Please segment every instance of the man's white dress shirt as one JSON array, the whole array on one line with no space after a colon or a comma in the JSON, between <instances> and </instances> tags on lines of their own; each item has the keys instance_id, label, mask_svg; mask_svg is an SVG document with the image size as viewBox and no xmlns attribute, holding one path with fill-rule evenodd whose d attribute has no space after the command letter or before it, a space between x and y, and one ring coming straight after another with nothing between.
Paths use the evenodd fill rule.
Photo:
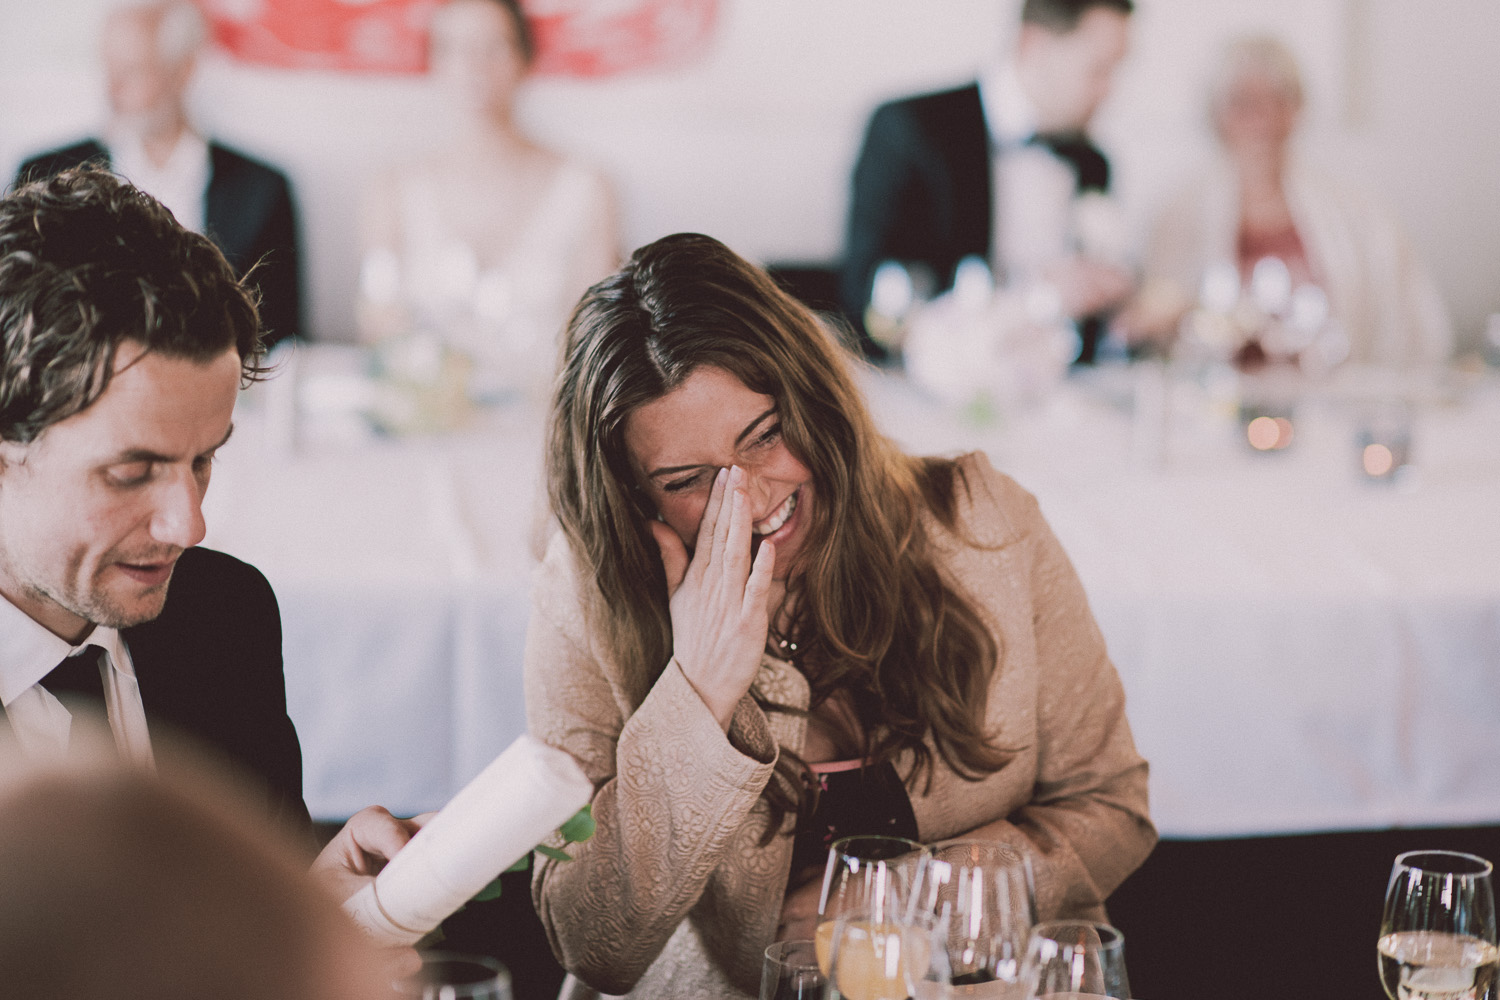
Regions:
<instances>
[{"instance_id":1,"label":"man's white dress shirt","mask_svg":"<svg viewBox=\"0 0 1500 1000\"><path fill-rule=\"evenodd\" d=\"M0 597L0 703L19 746L28 757L59 758L68 753L73 719L67 708L38 682L67 657L91 645L103 648L100 667L107 714L115 745L121 757L150 767L153 759L144 708L129 652L118 630L98 625L76 646L58 637L7 600Z\"/></svg>"},{"instance_id":2,"label":"man's white dress shirt","mask_svg":"<svg viewBox=\"0 0 1500 1000\"><path fill-rule=\"evenodd\" d=\"M1046 146L1030 143L1038 128L1037 113L1023 90L1015 65L1008 61L993 65L979 79L980 96L990 138L992 181L992 242L990 259L999 285L1013 284L1034 279L1044 268L1074 252L1073 211L1077 177L1072 166L1052 153Z\"/></svg>"},{"instance_id":3,"label":"man's white dress shirt","mask_svg":"<svg viewBox=\"0 0 1500 1000\"><path fill-rule=\"evenodd\" d=\"M115 130L106 136L105 143L109 153L111 170L154 197L170 210L180 225L194 232L203 233L205 225L205 198L211 170L208 144L204 138L189 130L184 130L166 162L158 167L148 155L138 135Z\"/></svg>"}]
</instances>

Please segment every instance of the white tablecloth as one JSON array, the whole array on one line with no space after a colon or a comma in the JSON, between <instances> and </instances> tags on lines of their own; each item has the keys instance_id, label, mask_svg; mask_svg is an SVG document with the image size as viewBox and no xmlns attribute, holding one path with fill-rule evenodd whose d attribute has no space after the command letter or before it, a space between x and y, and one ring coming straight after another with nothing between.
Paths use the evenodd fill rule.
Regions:
<instances>
[{"instance_id":1,"label":"white tablecloth","mask_svg":"<svg viewBox=\"0 0 1500 1000\"><path fill-rule=\"evenodd\" d=\"M1178 391L1171 434L1147 444L1108 388L1069 386L1048 405L1020 416L976 422L936 406L899 380L873 375L868 388L877 419L914 452L980 449L1032 491L1076 564L1125 684L1137 743L1152 763L1152 812L1166 835L1201 836L1500 821L1500 390L1471 390L1463 403L1424 408L1417 419L1415 474L1402 484L1368 483L1357 477L1349 414L1337 405L1309 406L1298 418L1298 441L1284 454L1256 455L1234 442L1231 422L1203 419L1204 400ZM404 440L308 441L293 455L267 438L263 416L246 406L234 444L222 453L207 504L211 544L264 570L281 600L289 704L304 745L307 801L316 817L342 817L374 801L406 813L438 806L524 728L521 673L535 507L540 500L542 416L523 407L488 412L462 433Z\"/></svg>"},{"instance_id":2,"label":"white tablecloth","mask_svg":"<svg viewBox=\"0 0 1500 1000\"><path fill-rule=\"evenodd\" d=\"M288 703L303 746L305 797L315 818L341 818L375 802L403 815L438 808L526 728L520 669L530 598L532 515L541 502L542 414L523 405L480 413L470 428L449 434L397 439L321 439L312 431L294 452L269 434L263 402L251 395L237 413L234 445L221 451L204 507L210 533L204 544L240 556L267 574L280 603Z\"/></svg>"}]
</instances>

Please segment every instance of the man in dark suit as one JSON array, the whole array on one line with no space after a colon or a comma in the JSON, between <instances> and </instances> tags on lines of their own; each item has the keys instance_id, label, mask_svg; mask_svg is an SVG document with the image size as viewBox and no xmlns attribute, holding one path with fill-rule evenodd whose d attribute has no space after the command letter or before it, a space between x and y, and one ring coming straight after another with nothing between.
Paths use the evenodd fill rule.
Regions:
<instances>
[{"instance_id":1,"label":"man in dark suit","mask_svg":"<svg viewBox=\"0 0 1500 1000\"><path fill-rule=\"evenodd\" d=\"M172 0L116 9L107 18L102 44L111 119L104 138L92 138L27 159L18 173L19 184L87 163L97 163L113 169L164 203L185 227L210 236L241 277L254 270L250 280L260 293L260 311L267 345L303 333L299 247L296 215L289 182L281 172L236 150L196 134L186 114L186 96L198 50L206 35L201 13L191 2Z\"/></svg>"},{"instance_id":2,"label":"man in dark suit","mask_svg":"<svg viewBox=\"0 0 1500 1000\"><path fill-rule=\"evenodd\" d=\"M162 733L181 732L261 784L268 818L308 830L298 739L286 709L278 609L270 586L257 570L222 553L196 548L206 532L201 507L216 451L228 438L241 381L260 377L259 323L252 295L210 241L179 226L160 204L104 170L83 168L23 187L0 199L0 571L0 703L7 735L27 757L58 758L74 751L86 732L75 713L103 708L105 746L129 761L151 767ZM353 818L314 862L314 872L345 897L415 829L373 806Z\"/></svg>"},{"instance_id":3,"label":"man in dark suit","mask_svg":"<svg viewBox=\"0 0 1500 1000\"><path fill-rule=\"evenodd\" d=\"M888 102L872 115L854 173L841 287L845 310L861 332L876 268L885 261L899 262L931 282L934 291L950 286L959 261L972 256L989 261L999 284L1046 283L1064 314L1080 321L1083 342L1080 360L1091 361L1102 327L1097 315L1125 299L1131 281L1121 268L1088 252L1073 227L1071 201L1079 195L1109 190L1109 163L1084 132L1109 90L1114 70L1125 54L1132 0L1025 0L1013 55L969 86ZM879 354L879 347L865 337L865 349Z\"/></svg>"}]
</instances>

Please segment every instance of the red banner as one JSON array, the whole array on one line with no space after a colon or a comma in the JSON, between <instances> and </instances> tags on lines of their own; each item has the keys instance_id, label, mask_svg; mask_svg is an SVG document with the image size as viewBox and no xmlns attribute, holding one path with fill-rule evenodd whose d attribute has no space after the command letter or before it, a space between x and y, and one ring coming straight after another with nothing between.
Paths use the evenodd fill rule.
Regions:
<instances>
[{"instance_id":1,"label":"red banner","mask_svg":"<svg viewBox=\"0 0 1500 1000\"><path fill-rule=\"evenodd\" d=\"M689 61L706 49L715 21L717 0L533 0L528 6L538 41L537 72L577 76L601 76L637 69L677 65Z\"/></svg>"},{"instance_id":2,"label":"red banner","mask_svg":"<svg viewBox=\"0 0 1500 1000\"><path fill-rule=\"evenodd\" d=\"M214 42L242 61L269 66L363 72L423 72L427 61L427 23L442 0L197 0L210 21ZM530 0L526 5L538 41L537 73L576 76L602 76L638 69L680 65L704 51L716 22L717 0Z\"/></svg>"}]
</instances>

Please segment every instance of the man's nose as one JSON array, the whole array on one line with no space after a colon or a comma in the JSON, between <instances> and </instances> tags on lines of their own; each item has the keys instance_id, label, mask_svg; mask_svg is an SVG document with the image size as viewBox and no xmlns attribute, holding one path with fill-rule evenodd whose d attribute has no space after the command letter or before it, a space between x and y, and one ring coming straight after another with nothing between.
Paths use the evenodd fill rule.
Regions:
<instances>
[{"instance_id":1,"label":"man's nose","mask_svg":"<svg viewBox=\"0 0 1500 1000\"><path fill-rule=\"evenodd\" d=\"M206 524L202 514L203 489L196 477L187 469L176 470L162 483L151 523L151 535L155 541L182 549L192 548L206 536Z\"/></svg>"}]
</instances>

